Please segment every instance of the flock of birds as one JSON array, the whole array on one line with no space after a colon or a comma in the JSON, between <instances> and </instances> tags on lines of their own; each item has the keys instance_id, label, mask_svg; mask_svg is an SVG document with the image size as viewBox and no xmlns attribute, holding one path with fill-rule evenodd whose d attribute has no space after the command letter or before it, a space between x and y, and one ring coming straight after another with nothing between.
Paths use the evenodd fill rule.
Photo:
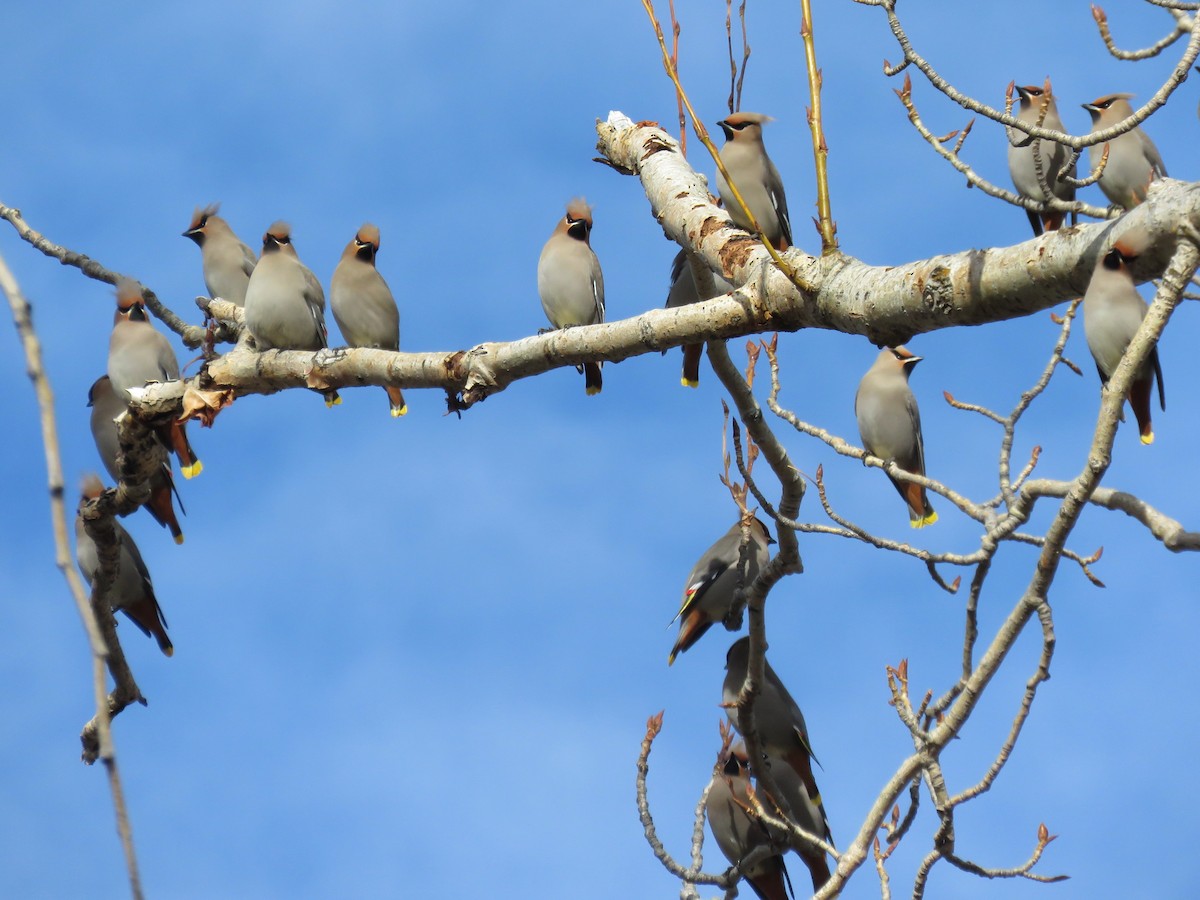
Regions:
<instances>
[{"instance_id":1,"label":"flock of birds","mask_svg":"<svg viewBox=\"0 0 1200 900\"><path fill-rule=\"evenodd\" d=\"M750 761L742 741L729 748L708 793L708 820L719 847L761 899L785 900L790 883L780 850L792 842L748 812L750 781L765 764L780 795L764 797L767 809L785 812L807 832L832 844L831 832L812 769L813 757L802 712L770 666L755 706L756 728L764 756ZM319 350L327 346L324 291L317 277L299 260L287 222L274 222L264 235L261 256L256 256L212 206L196 210L184 235L199 245L208 293L243 308L246 329L255 349ZM114 481L121 477L117 420L127 411L131 389L180 378L179 363L167 338L150 323L137 282L120 281L106 373L90 387L91 431L104 467ZM920 357L899 346L884 348L859 384L854 407L864 449L910 474L926 474L919 408L907 380ZM579 199L571 201L540 254L536 281L545 314L555 329L604 322L604 292L601 266L590 244L592 210ZM699 558L684 586L678 635L669 663L730 614L741 586L749 586L769 561L770 532L753 517L743 554L743 528L740 520ZM392 292L374 265L381 240L377 226L365 223L346 247L330 282L330 307L348 346L399 350L399 314ZM1102 381L1110 377L1148 309L1130 274L1130 263L1148 248L1146 234L1128 229L1099 260L1083 301L1085 333ZM766 115L739 111L719 122L726 139L719 156L765 239L782 252L793 244L783 183L762 142ZM1128 209L1143 201L1151 180L1167 175L1157 148L1139 127L1090 150L1092 166L1106 163L1098 185L1112 202ZM170 657L174 648L146 566L130 534L114 521L121 556L111 601ZM1065 180L1070 153L1060 144L1044 139L1009 145L1009 167L1020 196L1039 202L1074 199L1075 187ZM188 441L184 423L175 422L157 431L157 465L145 509L182 544L183 538L172 500L178 498L168 454L174 452L186 479L203 469ZM1165 409L1161 371L1155 349L1128 394L1144 444L1153 440L1150 410L1152 379L1157 377L1160 403ZM1019 121L1062 131L1055 101L1048 87L1019 86ZM723 696L732 723L743 731L734 702L746 678L749 639L743 636L728 651ZM913 528L937 521L924 486L888 475L904 501ZM699 301L687 254L681 250L673 262L668 308ZM1085 105L1098 131L1132 115L1127 95L1114 94ZM77 517L77 562L90 585L99 568L96 546ZM831 877L826 855L813 844L798 850L817 890ZM720 172L717 191L736 228L755 230ZM702 344L684 346L683 385L697 387ZM1035 235L1062 227L1063 212L1028 213ZM601 362L583 365L587 395L602 390ZM386 386L391 416L407 413L401 390ZM99 478L91 475L84 484L81 506L104 491ZM335 389L322 391L329 406L342 402ZM717 292L731 292L734 286L717 275Z\"/></svg>"}]
</instances>

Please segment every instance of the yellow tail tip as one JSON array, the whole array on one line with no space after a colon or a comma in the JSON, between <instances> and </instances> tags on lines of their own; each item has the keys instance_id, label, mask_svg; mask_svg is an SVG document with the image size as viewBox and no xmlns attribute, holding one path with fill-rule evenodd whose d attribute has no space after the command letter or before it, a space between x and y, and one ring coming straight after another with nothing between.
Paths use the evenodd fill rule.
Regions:
<instances>
[{"instance_id":1,"label":"yellow tail tip","mask_svg":"<svg viewBox=\"0 0 1200 900\"><path fill-rule=\"evenodd\" d=\"M328 409L338 405L342 405L342 400L340 395L336 395L331 399L328 397L325 398L325 403Z\"/></svg>"},{"instance_id":2,"label":"yellow tail tip","mask_svg":"<svg viewBox=\"0 0 1200 900\"><path fill-rule=\"evenodd\" d=\"M1140 435L1141 443L1147 445L1152 444L1154 440L1154 435L1152 431L1151 433L1144 435Z\"/></svg>"},{"instance_id":3,"label":"yellow tail tip","mask_svg":"<svg viewBox=\"0 0 1200 900\"><path fill-rule=\"evenodd\" d=\"M407 414L408 410L407 404L405 406L398 408L392 408L390 411L391 416L395 418L401 417Z\"/></svg>"},{"instance_id":4,"label":"yellow tail tip","mask_svg":"<svg viewBox=\"0 0 1200 900\"><path fill-rule=\"evenodd\" d=\"M601 388L597 387L587 387L586 390L586 396L593 396L597 395L601 393Z\"/></svg>"},{"instance_id":5,"label":"yellow tail tip","mask_svg":"<svg viewBox=\"0 0 1200 900\"><path fill-rule=\"evenodd\" d=\"M938 516L936 512L930 510L924 518L910 520L911 527L916 528L922 528L935 523L938 521Z\"/></svg>"},{"instance_id":6,"label":"yellow tail tip","mask_svg":"<svg viewBox=\"0 0 1200 900\"><path fill-rule=\"evenodd\" d=\"M161 648L164 655L171 658L174 654L174 650L173 646L166 646L168 647Z\"/></svg>"},{"instance_id":7,"label":"yellow tail tip","mask_svg":"<svg viewBox=\"0 0 1200 900\"><path fill-rule=\"evenodd\" d=\"M184 542L184 535L181 533L173 537L176 545L182 545Z\"/></svg>"},{"instance_id":8,"label":"yellow tail tip","mask_svg":"<svg viewBox=\"0 0 1200 900\"><path fill-rule=\"evenodd\" d=\"M181 466L181 471L185 479L190 479L199 475L203 470L203 463L197 459L195 462L190 465Z\"/></svg>"},{"instance_id":9,"label":"yellow tail tip","mask_svg":"<svg viewBox=\"0 0 1200 900\"><path fill-rule=\"evenodd\" d=\"M685 377L681 377L681 385L685 387L694 388L698 388L699 384L699 380L692 380Z\"/></svg>"},{"instance_id":10,"label":"yellow tail tip","mask_svg":"<svg viewBox=\"0 0 1200 900\"><path fill-rule=\"evenodd\" d=\"M668 658L668 666L672 666L676 658L677 653L673 651Z\"/></svg>"}]
</instances>

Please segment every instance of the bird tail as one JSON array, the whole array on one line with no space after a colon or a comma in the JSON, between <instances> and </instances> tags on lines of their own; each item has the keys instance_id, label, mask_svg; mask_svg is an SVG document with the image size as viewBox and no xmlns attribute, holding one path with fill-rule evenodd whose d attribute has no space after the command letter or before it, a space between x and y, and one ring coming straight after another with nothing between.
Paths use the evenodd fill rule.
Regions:
<instances>
[{"instance_id":1,"label":"bird tail","mask_svg":"<svg viewBox=\"0 0 1200 900\"><path fill-rule=\"evenodd\" d=\"M591 396L601 393L602 385L601 364L597 362L586 362L584 366L585 383L586 395Z\"/></svg>"},{"instance_id":2,"label":"bird tail","mask_svg":"<svg viewBox=\"0 0 1200 900\"><path fill-rule=\"evenodd\" d=\"M686 387L697 388L699 384L699 369L701 357L704 347L702 343L683 346L683 363L681 384Z\"/></svg>"},{"instance_id":3,"label":"bird tail","mask_svg":"<svg viewBox=\"0 0 1200 900\"><path fill-rule=\"evenodd\" d=\"M407 407L400 389L392 386L384 386L389 399L391 416L396 417L404 416L407 412Z\"/></svg>"}]
</instances>

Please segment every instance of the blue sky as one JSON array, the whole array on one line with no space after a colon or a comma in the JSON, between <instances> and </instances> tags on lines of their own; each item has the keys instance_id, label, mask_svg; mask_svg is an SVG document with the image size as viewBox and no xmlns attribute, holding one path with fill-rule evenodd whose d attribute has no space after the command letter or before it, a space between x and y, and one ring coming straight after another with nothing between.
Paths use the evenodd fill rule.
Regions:
<instances>
[{"instance_id":1,"label":"blue sky","mask_svg":"<svg viewBox=\"0 0 1200 900\"><path fill-rule=\"evenodd\" d=\"M152 571L177 650L169 661L126 622L120 630L149 706L120 716L115 737L146 888L150 897L460 897L667 897L679 889L646 847L634 806L634 764L647 715L667 710L651 762L650 797L661 839L685 857L695 803L715 758L723 657L734 636L713 631L669 670L670 621L688 568L736 516L719 475L721 395L705 362L699 391L680 388L678 352L606 366L604 393L590 400L570 368L517 384L456 420L436 393L408 392L409 416L392 421L381 390L350 391L333 412L308 392L243 399L193 439L206 471L180 488L188 511L182 549L143 512L126 521ZM674 128L674 98L639 3L404 4L366 9L313 1L281 8L216 2L174 7L13 6L2 14L10 58L0 196L49 237L143 281L186 318L203 287L198 250L180 235L194 206L213 202L252 247L273 219L290 220L299 254L326 284L341 251L363 220L381 226L379 266L401 303L403 348L448 351L529 335L545 324L535 288L536 257L569 198L582 193L595 206L594 246L604 268L610 320L662 305L672 253L635 182L594 163L594 120L615 109ZM1042 820L1058 835L1039 871L1072 875L1062 886L986 882L939 866L931 897L1186 896L1197 886L1188 821L1197 795L1194 634L1197 560L1172 556L1123 516L1090 509L1069 545L1085 554L1103 544L1099 591L1066 562L1053 591L1059 650L1019 747L991 793L958 812L958 852L992 867L1023 862ZM103 772L79 764L77 732L91 713L90 661L81 628L53 559L37 416L15 339L0 367L11 386L1 459L8 476L0 585L8 620L0 645L8 739L0 744L1 894L21 897L122 896L126 885ZM913 692L945 689L959 669L962 599L937 590L919 563L829 537L801 539L807 573L778 587L768 605L772 664L806 711L835 840L848 844L872 798L912 745L887 702L884 667L909 657ZM834 213L845 251L880 265L1027 239L1025 213L989 200L931 154L909 126L880 63L900 56L880 11L841 1L818 8ZM1174 60L1118 64L1099 44L1086 3L978 5L952 19L940 3L903 6L915 45L963 90L999 105L1006 83L1052 80L1068 128L1089 128L1081 103L1120 89L1148 97ZM996 326L952 330L912 340L930 473L977 499L994 493L999 430L978 417L948 409L939 393L1007 408L1036 377L1058 333L1045 314ZM32 302L54 386L68 482L100 467L87 429L86 389L105 367L113 292L45 259L0 228L0 248ZM1186 303L1160 344L1169 402L1149 449L1123 428L1106 484L1136 492L1195 529L1200 512L1193 472L1196 311ZM742 107L775 115L765 139L787 185L797 241L816 248L798 11L750 4L752 58ZM785 405L852 440L854 387L877 352L865 339L815 332L781 337ZM1079 328L1067 350L1086 374L1060 373L1018 433L1018 458L1042 445L1041 475L1070 478L1081 466L1100 396ZM882 476L780 427L797 466L811 475L821 463L838 510L885 536L910 538L902 503ZM952 791L977 781L999 746L1039 647L1024 637L944 763ZM681 0L684 81L709 124L725 114L724 24L712 5ZM1174 177L1193 179L1197 95L1191 82L1148 126ZM1028 581L1033 551L1006 545L981 600L984 633L1007 613ZM941 522L916 536L922 546L967 552L978 544L974 525L941 503ZM1001 129L979 122L965 153L988 178L1008 185ZM1111 10L1121 45L1148 44L1171 25L1164 11ZM934 828L928 803L890 871L902 894ZM969 117L918 82L914 96L933 131L958 129ZM1014 35L1034 7L1046 26L1020 42L979 38ZM877 896L872 873L862 872L846 896ZM802 517L825 520L812 493ZM726 865L709 845L708 870Z\"/></svg>"}]
</instances>

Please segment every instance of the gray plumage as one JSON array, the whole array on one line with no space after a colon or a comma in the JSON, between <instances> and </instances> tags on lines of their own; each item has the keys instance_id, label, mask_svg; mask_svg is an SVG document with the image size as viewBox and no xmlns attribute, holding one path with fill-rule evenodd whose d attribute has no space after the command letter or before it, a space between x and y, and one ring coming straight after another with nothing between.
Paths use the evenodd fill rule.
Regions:
<instances>
[{"instance_id":1,"label":"gray plumage","mask_svg":"<svg viewBox=\"0 0 1200 900\"><path fill-rule=\"evenodd\" d=\"M195 210L189 228L181 234L195 242L201 250L203 277L210 297L226 300L240 307L244 306L246 291L257 260L253 251L239 239L225 220L217 215L219 203Z\"/></svg>"},{"instance_id":2,"label":"gray plumage","mask_svg":"<svg viewBox=\"0 0 1200 900\"><path fill-rule=\"evenodd\" d=\"M772 844L771 835L745 811L750 805L748 787L750 782L749 768L744 745L739 742L730 749L720 772L714 773L705 803L706 815L711 832L724 856L739 872L760 900L788 900L787 888L790 884L782 854L759 850ZM758 860L742 865L753 854ZM779 837L776 844L786 844L786 839ZM763 804L770 811L769 804Z\"/></svg>"},{"instance_id":3,"label":"gray plumage","mask_svg":"<svg viewBox=\"0 0 1200 900\"><path fill-rule=\"evenodd\" d=\"M399 351L399 312L391 291L374 264L380 244L379 228L369 223L363 225L345 249L331 279L330 307L341 332L350 347L363 347ZM397 388L387 386L392 416L403 416L407 410L401 391Z\"/></svg>"},{"instance_id":4,"label":"gray plumage","mask_svg":"<svg viewBox=\"0 0 1200 900\"><path fill-rule=\"evenodd\" d=\"M264 234L262 255L249 280L245 300L245 323L259 350L278 349L319 350L327 346L324 291L314 274L300 262L291 239L291 228L286 222L276 221Z\"/></svg>"},{"instance_id":5,"label":"gray plumage","mask_svg":"<svg viewBox=\"0 0 1200 900\"><path fill-rule=\"evenodd\" d=\"M1085 336L1103 384L1107 383L1145 316L1148 306L1137 290L1128 265L1144 250L1147 239L1143 232L1135 231L1124 235L1098 260L1083 300L1084 326ZM1157 346L1155 346L1138 372L1126 396L1137 418L1141 442L1149 445L1154 439L1151 412L1152 381L1157 380L1160 407L1165 410L1165 393Z\"/></svg>"},{"instance_id":6,"label":"gray plumage","mask_svg":"<svg viewBox=\"0 0 1200 900\"><path fill-rule=\"evenodd\" d=\"M565 217L560 219L540 254L537 271L538 291L545 314L555 329L603 323L605 315L605 305L603 276L597 256L590 247L590 233L593 223L591 209L582 199L575 199L568 204ZM599 393L602 387L600 363L588 362L584 366L586 392L590 395Z\"/></svg>"},{"instance_id":7,"label":"gray plumage","mask_svg":"<svg viewBox=\"0 0 1200 900\"><path fill-rule=\"evenodd\" d=\"M113 389L127 403L129 388L143 388L147 383L172 381L181 378L178 361L168 339L154 328L145 312L140 285L128 279L123 279L117 283L117 308L110 340L107 370Z\"/></svg>"},{"instance_id":8,"label":"gray plumage","mask_svg":"<svg viewBox=\"0 0 1200 900\"><path fill-rule=\"evenodd\" d=\"M1037 161L1040 161L1044 184L1051 188L1051 196L1069 202L1075 200L1075 186L1059 179L1060 172L1074 178L1076 167L1064 172L1071 153L1064 145L1045 139L1037 139L1024 146L1008 145L1008 165L1015 188L1022 197L1042 202L1049 198L1042 182L1038 177ZM1023 123L1035 125L1042 114L1043 102L1047 105L1041 127L1066 133L1053 96L1048 90L1033 85L1016 87L1020 100L1016 118ZM1027 209L1027 214L1035 235L1060 228L1064 219L1064 212L1049 210L1039 214ZM1020 132L1014 131L1013 138L1027 137Z\"/></svg>"},{"instance_id":9,"label":"gray plumage","mask_svg":"<svg viewBox=\"0 0 1200 900\"><path fill-rule=\"evenodd\" d=\"M1089 160L1093 172L1098 168L1106 146L1110 147L1107 163L1099 181L1099 187L1111 202L1128 210L1145 201L1151 180L1167 177L1167 171L1157 147L1140 126L1107 142L1089 147ZM1112 94L1083 105L1092 117L1092 133L1110 128L1133 115L1134 111L1129 102L1130 94Z\"/></svg>"},{"instance_id":10,"label":"gray plumage","mask_svg":"<svg viewBox=\"0 0 1200 900\"><path fill-rule=\"evenodd\" d=\"M774 542L764 524L755 517L750 526L750 538L746 571L739 579L739 564L741 556L742 530L740 520L701 555L686 579L682 594L682 604L675 618L680 620L678 637L670 653L668 663L672 665L678 653L685 652L699 640L714 623L723 621L733 605L739 582L744 590L749 588L760 572L769 562L769 544Z\"/></svg>"},{"instance_id":11,"label":"gray plumage","mask_svg":"<svg viewBox=\"0 0 1200 900\"><path fill-rule=\"evenodd\" d=\"M872 366L860 381L855 400L855 412L863 446L869 453L884 460L893 460L901 469L914 474L925 475L923 439L917 401L908 384L909 373L920 359L902 346L882 350ZM918 528L937 522L937 515L930 506L925 487L889 477L908 507L911 526Z\"/></svg>"},{"instance_id":12,"label":"gray plumage","mask_svg":"<svg viewBox=\"0 0 1200 900\"><path fill-rule=\"evenodd\" d=\"M120 552L116 579L109 593L111 609L123 611L144 634L155 638L162 652L169 657L173 654L173 645L166 632L167 624L155 594L149 573L136 544L120 523L114 520L112 524L120 545ZM96 545L87 532L81 517L77 515L75 522L77 559L80 570L88 585L92 585L99 570L99 559ZM80 504L99 496L102 490L99 480L93 476L86 481Z\"/></svg>"},{"instance_id":13,"label":"gray plumage","mask_svg":"<svg viewBox=\"0 0 1200 900\"><path fill-rule=\"evenodd\" d=\"M686 252L681 249L673 260L670 285L666 304L666 308L677 308L700 301L691 267ZM699 365L704 343L684 345L682 349L684 357L681 384L687 387L699 387ZM733 291L734 287L725 278L713 273L714 285L718 295Z\"/></svg>"},{"instance_id":14,"label":"gray plumage","mask_svg":"<svg viewBox=\"0 0 1200 900\"><path fill-rule=\"evenodd\" d=\"M828 821L812 768L813 756L804 717L799 707L768 662L764 660L764 678L754 704L755 726L761 749L770 759L772 773L798 824L817 836L831 840ZM749 637L742 637L728 650L722 696L728 718L744 736L745 732L736 702L747 675L749 652ZM824 854L814 850L800 853L810 871L816 890L827 881L830 874Z\"/></svg>"},{"instance_id":15,"label":"gray plumage","mask_svg":"<svg viewBox=\"0 0 1200 900\"><path fill-rule=\"evenodd\" d=\"M781 177L766 151L762 136L762 126L772 118L758 113L738 112L719 122L726 139L719 155L747 206L758 222L766 239L780 251L793 244L786 198ZM753 229L718 168L716 180L719 195L734 224L738 227L753 233Z\"/></svg>"}]
</instances>

